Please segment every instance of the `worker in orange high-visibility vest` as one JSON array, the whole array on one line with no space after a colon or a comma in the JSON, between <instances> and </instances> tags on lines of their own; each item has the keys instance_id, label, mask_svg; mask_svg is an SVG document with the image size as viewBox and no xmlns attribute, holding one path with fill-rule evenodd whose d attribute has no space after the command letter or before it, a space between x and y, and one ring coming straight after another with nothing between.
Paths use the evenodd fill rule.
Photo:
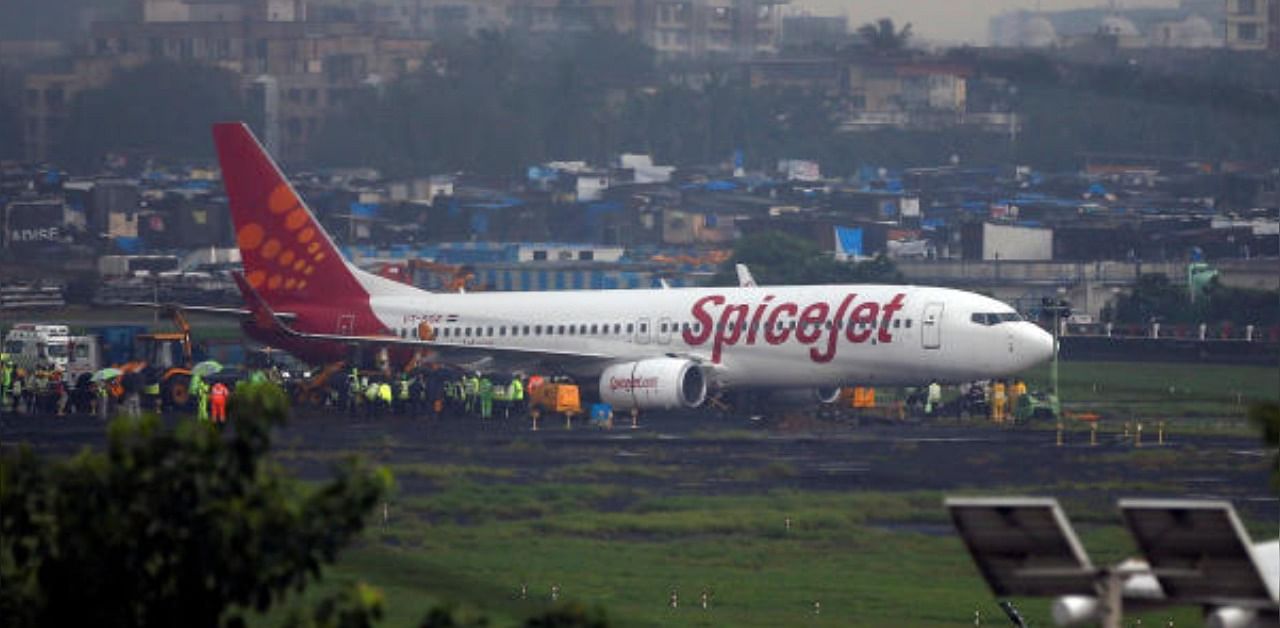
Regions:
<instances>
[{"instance_id":1,"label":"worker in orange high-visibility vest","mask_svg":"<svg viewBox=\"0 0 1280 628\"><path fill-rule=\"evenodd\" d=\"M221 382L217 382L212 387L210 391L210 398L212 419L214 423L225 423L226 419L226 405L229 394L229 390L225 384Z\"/></svg>"}]
</instances>

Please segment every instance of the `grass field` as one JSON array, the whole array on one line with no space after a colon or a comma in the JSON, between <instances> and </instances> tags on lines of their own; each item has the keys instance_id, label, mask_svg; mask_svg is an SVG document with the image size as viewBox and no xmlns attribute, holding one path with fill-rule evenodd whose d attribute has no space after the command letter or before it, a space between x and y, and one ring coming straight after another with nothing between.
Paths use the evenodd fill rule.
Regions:
<instances>
[{"instance_id":1,"label":"grass field","mask_svg":"<svg viewBox=\"0 0 1280 628\"><path fill-rule=\"evenodd\" d=\"M933 626L971 625L975 610L992 619L999 611L957 538L947 534L939 493L837 495L773 492L755 496L722 496L640 502L622 512L601 511L617 498L610 491L531 485L494 491L463 483L437 497L399 505L386 526L378 526L331 571L327 585L364 581L384 590L389 610L387 625L415 625L435 603L458 604L505 626L548 606L550 587L558 584L565 597L604 607L619 626L790 626L794 625ZM1117 560L1132 549L1119 527L1085 527L1084 542L1096 561ZM1194 608L1142 614L1145 625L1194 625L1199 615ZM1017 600L1018 606L1034 625L1048 624L1046 600ZM467 522L432 519L442 505L471 507ZM671 590L679 593L680 606L673 610L668 604ZM710 593L710 608L704 611L699 604L702 591ZM1092 521L1086 513L1074 513L1077 525ZM520 584L528 585L529 600L519 599Z\"/></svg>"},{"instance_id":2,"label":"grass field","mask_svg":"<svg viewBox=\"0 0 1280 628\"><path fill-rule=\"evenodd\" d=\"M1280 399L1280 367L1235 366L1210 364L1123 362L1064 362L1060 366L1059 382L1064 409L1071 411L1090 411L1115 420L1207 419L1241 423L1249 404L1259 401ZM1045 365L1027 373L1027 383L1032 388L1049 389L1049 366Z\"/></svg>"},{"instance_id":3,"label":"grass field","mask_svg":"<svg viewBox=\"0 0 1280 628\"><path fill-rule=\"evenodd\" d=\"M518 439L483 450L470 444L436 462L406 461L402 451L422 452L421 445L377 438L365 441L372 456L388 464L400 483L383 525L380 510L356 546L346 551L311 598L330 588L362 580L384 591L388 626L415 626L432 606L444 602L508 627L549 606L551 586L559 586L564 598L603 608L618 626L972 626L975 611L997 626L1005 621L951 526L941 502L946 494L1058 495L1096 564L1110 564L1135 552L1114 508L1114 497L1182 495L1193 489L1186 478L1216 478L1231 485L1265 486L1266 462L1261 458L1242 459L1210 441L1176 447L1135 449L1121 443L1061 449L1028 445L1043 439L964 445L860 442L847 461L868 464L890 475L939 474L961 478L955 491L814 488L813 467L766 448L779 437L766 431L700 429L673 453L661 439L646 438L606 447ZM1199 609L1182 608L1129 616L1148 625L1199 625ZM1033 625L1049 625L1048 600L1014 600ZM1275 536L1274 517L1242 511L1255 539ZM287 464L311 460L303 445L283 457ZM818 468L843 461L822 454ZM671 590L679 592L679 608L668 607ZM710 609L700 608L702 591L710 593ZM937 452L956 451L945 467ZM808 448L801 442L788 445L787 450Z\"/></svg>"}]
</instances>

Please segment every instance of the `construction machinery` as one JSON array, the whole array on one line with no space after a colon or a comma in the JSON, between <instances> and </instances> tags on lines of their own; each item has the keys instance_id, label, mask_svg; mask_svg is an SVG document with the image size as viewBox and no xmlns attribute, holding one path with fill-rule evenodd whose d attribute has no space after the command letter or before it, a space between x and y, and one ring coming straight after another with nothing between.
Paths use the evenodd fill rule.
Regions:
<instances>
[{"instance_id":1,"label":"construction machinery","mask_svg":"<svg viewBox=\"0 0 1280 628\"><path fill-rule=\"evenodd\" d=\"M291 392L295 403L309 405L322 405L333 383L331 381L335 375L339 375L347 364L343 360L326 364L322 369L304 378L293 383Z\"/></svg>"},{"instance_id":2,"label":"construction machinery","mask_svg":"<svg viewBox=\"0 0 1280 628\"><path fill-rule=\"evenodd\" d=\"M177 331L139 334L134 337L134 359L117 367L124 373L139 371L148 377L148 385L158 380L162 405L167 408L180 409L190 409L192 401L191 383L193 360L190 325L180 309L172 308L165 311L173 318Z\"/></svg>"}]
</instances>

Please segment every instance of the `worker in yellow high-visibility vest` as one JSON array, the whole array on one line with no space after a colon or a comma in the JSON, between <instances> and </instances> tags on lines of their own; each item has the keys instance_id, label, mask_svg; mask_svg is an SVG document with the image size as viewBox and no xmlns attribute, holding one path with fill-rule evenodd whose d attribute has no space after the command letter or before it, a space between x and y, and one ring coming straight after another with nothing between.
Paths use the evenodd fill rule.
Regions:
<instances>
[{"instance_id":1,"label":"worker in yellow high-visibility vest","mask_svg":"<svg viewBox=\"0 0 1280 628\"><path fill-rule=\"evenodd\" d=\"M992 386L992 396L991 411L993 421L997 423L1004 423L1006 416L1007 404L1008 400L1006 392L1006 383L1002 380L996 380Z\"/></svg>"}]
</instances>

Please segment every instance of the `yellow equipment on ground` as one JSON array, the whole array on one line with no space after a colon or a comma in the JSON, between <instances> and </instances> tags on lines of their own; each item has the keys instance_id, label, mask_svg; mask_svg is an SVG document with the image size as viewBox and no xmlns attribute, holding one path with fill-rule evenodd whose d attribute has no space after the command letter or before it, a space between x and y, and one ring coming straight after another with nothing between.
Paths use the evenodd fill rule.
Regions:
<instances>
[{"instance_id":1,"label":"yellow equipment on ground","mask_svg":"<svg viewBox=\"0 0 1280 628\"><path fill-rule=\"evenodd\" d=\"M576 414L582 411L578 386L574 384L562 383L545 383L532 390L530 397L531 405L550 413L569 413Z\"/></svg>"},{"instance_id":2,"label":"yellow equipment on ground","mask_svg":"<svg viewBox=\"0 0 1280 628\"><path fill-rule=\"evenodd\" d=\"M853 390L852 407L855 409L871 409L876 407L875 387L855 387Z\"/></svg>"}]
</instances>

